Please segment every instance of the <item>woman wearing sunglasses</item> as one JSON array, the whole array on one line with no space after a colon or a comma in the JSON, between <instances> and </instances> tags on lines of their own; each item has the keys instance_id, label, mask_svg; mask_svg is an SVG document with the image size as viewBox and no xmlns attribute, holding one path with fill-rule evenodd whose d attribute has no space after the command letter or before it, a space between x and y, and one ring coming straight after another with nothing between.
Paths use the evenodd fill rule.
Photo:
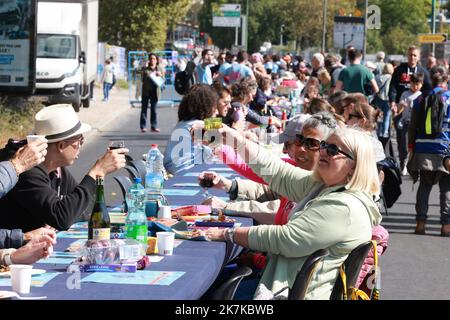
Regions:
<instances>
[{"instance_id":1,"label":"woman wearing sunglasses","mask_svg":"<svg viewBox=\"0 0 450 320\"><path fill-rule=\"evenodd\" d=\"M249 166L263 177L271 189L295 201L300 201L293 210L287 225L264 225L247 228L209 229L206 234L213 240L228 241L256 250L267 252L271 255L255 294L255 298L276 296L287 297L288 290L284 287L292 287L296 275L309 255L319 249L328 249L332 254L325 258L313 276L306 295L306 299L328 299L336 280L339 268L351 251L359 245L371 239L372 227L380 223L381 216L372 196L379 194L379 181L372 148L368 137L351 128L340 128L325 141L320 143L320 156L318 166L311 172L287 165L281 160L273 156L266 150L234 134L225 126L221 129L227 144L238 143L238 152L242 157L247 151L250 156Z\"/></svg>"}]
</instances>

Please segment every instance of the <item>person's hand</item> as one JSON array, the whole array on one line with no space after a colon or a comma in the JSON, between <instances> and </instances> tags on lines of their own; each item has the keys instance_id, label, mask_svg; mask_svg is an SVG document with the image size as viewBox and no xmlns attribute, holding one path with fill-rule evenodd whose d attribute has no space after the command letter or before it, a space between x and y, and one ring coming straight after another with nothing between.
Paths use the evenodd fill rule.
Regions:
<instances>
[{"instance_id":1,"label":"person's hand","mask_svg":"<svg viewBox=\"0 0 450 320\"><path fill-rule=\"evenodd\" d=\"M243 143L245 139L237 130L235 130L224 124L222 124L222 127L218 130L221 135L222 133L223 143L224 144L228 145L234 148L234 143L238 141L238 144Z\"/></svg>"},{"instance_id":2,"label":"person's hand","mask_svg":"<svg viewBox=\"0 0 450 320\"><path fill-rule=\"evenodd\" d=\"M211 209L223 209L226 207L227 203L227 202L224 201L217 197L212 197L207 199L202 202L202 205L209 205L213 208Z\"/></svg>"},{"instance_id":3,"label":"person's hand","mask_svg":"<svg viewBox=\"0 0 450 320\"><path fill-rule=\"evenodd\" d=\"M391 105L391 111L392 111L394 115L396 115L398 110L397 108L397 104L394 102L392 102Z\"/></svg>"},{"instance_id":4,"label":"person's hand","mask_svg":"<svg viewBox=\"0 0 450 320\"><path fill-rule=\"evenodd\" d=\"M56 236L55 229L50 226L46 225L47 226L43 227L24 233L23 237L26 242L27 240L27 242L40 237L44 235L48 235L48 236L56 241Z\"/></svg>"},{"instance_id":5,"label":"person's hand","mask_svg":"<svg viewBox=\"0 0 450 320\"><path fill-rule=\"evenodd\" d=\"M32 264L41 259L46 258L52 254L53 250L53 244L57 242L48 235L44 235L36 238L29 242L24 246L11 253L11 261L15 264Z\"/></svg>"},{"instance_id":6,"label":"person's hand","mask_svg":"<svg viewBox=\"0 0 450 320\"><path fill-rule=\"evenodd\" d=\"M215 228L208 228L205 233L205 236L214 241L225 241L225 237L224 234L226 230L226 229L214 227Z\"/></svg>"},{"instance_id":7,"label":"person's hand","mask_svg":"<svg viewBox=\"0 0 450 320\"><path fill-rule=\"evenodd\" d=\"M281 128L282 127L282 123L280 119L274 116L272 116L272 124L278 128Z\"/></svg>"},{"instance_id":8,"label":"person's hand","mask_svg":"<svg viewBox=\"0 0 450 320\"><path fill-rule=\"evenodd\" d=\"M94 179L98 176L105 176L110 173L125 167L126 163L125 154L129 153L129 149L125 148L121 148L117 149L111 150L108 149L106 153L99 159L97 160L95 164L91 169L88 174L90 176Z\"/></svg>"},{"instance_id":9,"label":"person's hand","mask_svg":"<svg viewBox=\"0 0 450 320\"><path fill-rule=\"evenodd\" d=\"M11 160L18 174L20 174L43 162L47 153L47 139L43 138L38 139L24 146L19 149Z\"/></svg>"},{"instance_id":10,"label":"person's hand","mask_svg":"<svg viewBox=\"0 0 450 320\"><path fill-rule=\"evenodd\" d=\"M259 142L259 138L257 134L255 132L247 130L247 131L242 132L242 134L245 138L254 142Z\"/></svg>"},{"instance_id":11,"label":"person's hand","mask_svg":"<svg viewBox=\"0 0 450 320\"><path fill-rule=\"evenodd\" d=\"M216 172L210 171L203 171L199 176L199 181L205 178L206 177L212 180L213 186L215 188L223 190L227 192L229 191L232 185L232 181L222 176L217 174Z\"/></svg>"},{"instance_id":12,"label":"person's hand","mask_svg":"<svg viewBox=\"0 0 450 320\"><path fill-rule=\"evenodd\" d=\"M444 165L446 170L449 171L450 171L450 158L446 158L444 161Z\"/></svg>"}]
</instances>

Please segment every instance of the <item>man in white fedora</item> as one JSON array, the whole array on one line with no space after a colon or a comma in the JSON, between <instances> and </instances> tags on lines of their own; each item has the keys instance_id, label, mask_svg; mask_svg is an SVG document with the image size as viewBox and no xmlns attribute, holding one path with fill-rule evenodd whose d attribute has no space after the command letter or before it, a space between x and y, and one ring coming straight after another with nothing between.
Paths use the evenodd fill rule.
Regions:
<instances>
[{"instance_id":1,"label":"man in white fedora","mask_svg":"<svg viewBox=\"0 0 450 320\"><path fill-rule=\"evenodd\" d=\"M97 175L104 176L125 166L125 155L129 150L125 148L107 151L103 156L98 159L80 183L76 181L66 167L72 165L77 158L84 140L83 134L90 130L90 126L81 122L70 104L59 104L47 107L38 112L35 117L35 126L34 133L38 135L44 135L48 142L47 154L43 163L20 175L18 183L4 198L0 199L0 228L21 229L25 232L47 225L59 230L66 230L75 222L88 219L95 200L95 194L96 188L95 179Z\"/></svg>"}]
</instances>

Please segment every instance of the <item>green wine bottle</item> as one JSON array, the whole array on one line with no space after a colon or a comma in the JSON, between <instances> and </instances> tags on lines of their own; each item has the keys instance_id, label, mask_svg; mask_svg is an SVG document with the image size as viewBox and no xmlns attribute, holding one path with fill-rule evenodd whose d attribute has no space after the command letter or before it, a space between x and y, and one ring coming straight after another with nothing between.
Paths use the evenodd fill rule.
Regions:
<instances>
[{"instance_id":1,"label":"green wine bottle","mask_svg":"<svg viewBox=\"0 0 450 320\"><path fill-rule=\"evenodd\" d=\"M88 226L88 240L110 240L110 219L109 214L106 207L104 193L104 177L100 176L96 176L96 198L94 207L91 214Z\"/></svg>"}]
</instances>

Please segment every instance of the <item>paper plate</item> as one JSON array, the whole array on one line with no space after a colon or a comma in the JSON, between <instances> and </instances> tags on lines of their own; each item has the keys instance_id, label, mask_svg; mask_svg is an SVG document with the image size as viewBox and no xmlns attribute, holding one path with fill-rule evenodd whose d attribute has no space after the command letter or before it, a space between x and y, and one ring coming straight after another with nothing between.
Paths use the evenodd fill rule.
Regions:
<instances>
[{"instance_id":1,"label":"paper plate","mask_svg":"<svg viewBox=\"0 0 450 320\"><path fill-rule=\"evenodd\" d=\"M42 269L32 269L31 272L32 276L35 275L37 275L42 274L46 272L46 270ZM0 277L10 277L11 275L10 271L8 271L0 273ZM1 292L5 292L7 291L3 291Z\"/></svg>"},{"instance_id":2,"label":"paper plate","mask_svg":"<svg viewBox=\"0 0 450 320\"><path fill-rule=\"evenodd\" d=\"M9 299L17 296L18 295L14 292L10 291L0 291L0 299Z\"/></svg>"}]
</instances>

